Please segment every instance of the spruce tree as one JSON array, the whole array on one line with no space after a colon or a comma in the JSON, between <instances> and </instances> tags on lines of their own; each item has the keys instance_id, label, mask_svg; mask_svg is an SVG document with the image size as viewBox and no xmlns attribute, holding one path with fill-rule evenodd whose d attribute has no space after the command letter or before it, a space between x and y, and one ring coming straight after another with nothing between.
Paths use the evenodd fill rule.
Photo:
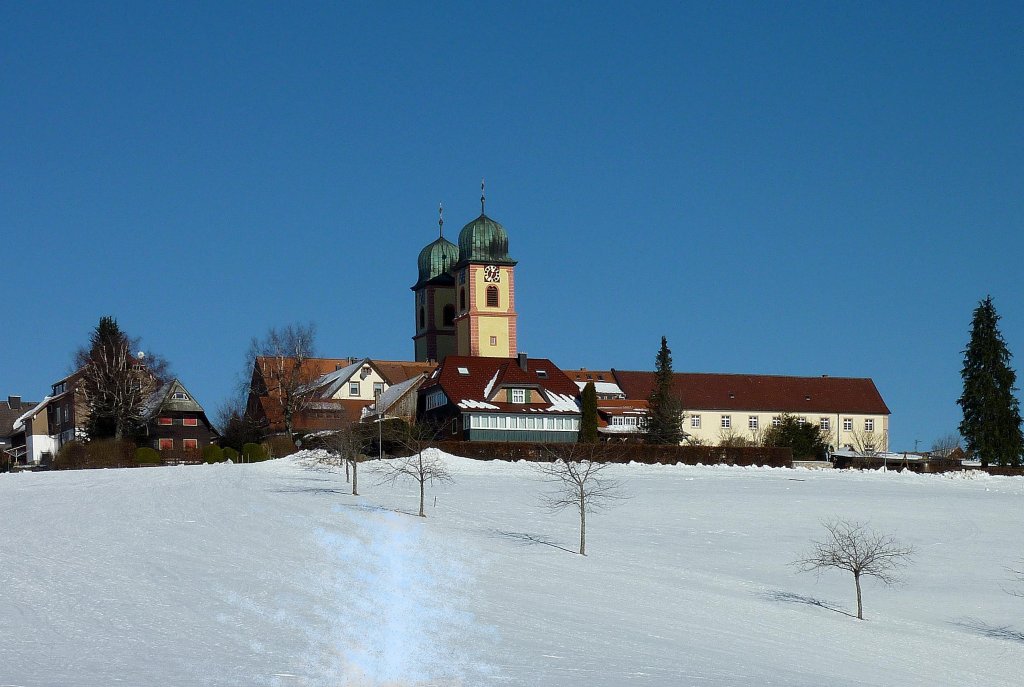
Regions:
<instances>
[{"instance_id":1,"label":"spruce tree","mask_svg":"<svg viewBox=\"0 0 1024 687\"><path fill-rule=\"evenodd\" d=\"M584 387L581 394L581 410L582 414L578 439L578 443L598 443L598 420L597 397L596 389L593 382L588 382Z\"/></svg>"},{"instance_id":2,"label":"spruce tree","mask_svg":"<svg viewBox=\"0 0 1024 687\"><path fill-rule=\"evenodd\" d=\"M663 336L661 340L661 346L656 358L655 378L655 386L649 398L649 407L646 430L646 442L652 444L680 444L682 437L682 408L680 399L672 392L673 375L671 350L667 347L667 339Z\"/></svg>"},{"instance_id":3,"label":"spruce tree","mask_svg":"<svg viewBox=\"0 0 1024 687\"><path fill-rule=\"evenodd\" d=\"M1022 436L1019 402L1014 393L1016 376L1010 365L1011 356L998 328L999 316L996 312L990 295L974 311L969 342L964 352L964 362L962 370L963 392L958 402L963 411L963 419L959 426L960 433L964 437L968 454L979 458L983 467L995 462L998 466L1020 465L1024 440Z\"/></svg>"}]
</instances>

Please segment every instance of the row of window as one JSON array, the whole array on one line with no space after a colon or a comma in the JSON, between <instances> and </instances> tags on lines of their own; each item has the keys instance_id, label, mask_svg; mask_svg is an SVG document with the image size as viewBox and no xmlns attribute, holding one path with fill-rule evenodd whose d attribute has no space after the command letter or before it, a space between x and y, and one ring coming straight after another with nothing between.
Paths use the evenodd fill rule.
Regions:
<instances>
[{"instance_id":1,"label":"row of window","mask_svg":"<svg viewBox=\"0 0 1024 687\"><path fill-rule=\"evenodd\" d=\"M544 417L513 415L479 414L481 415L470 415L470 428L475 429L541 430L546 431L577 431L579 427L579 419L571 417Z\"/></svg>"},{"instance_id":2,"label":"row of window","mask_svg":"<svg viewBox=\"0 0 1024 687\"><path fill-rule=\"evenodd\" d=\"M349 397L360 397L361 391L361 383L357 381L349 381ZM373 392L374 398L384 392L384 382L373 382Z\"/></svg>"},{"instance_id":3,"label":"row of window","mask_svg":"<svg viewBox=\"0 0 1024 687\"><path fill-rule=\"evenodd\" d=\"M635 416L613 416L611 419L611 426L637 427L644 426L643 418Z\"/></svg>"},{"instance_id":4,"label":"row of window","mask_svg":"<svg viewBox=\"0 0 1024 687\"><path fill-rule=\"evenodd\" d=\"M162 451L170 451L175 449L175 440L170 438L164 439L163 438L158 440L158 448ZM198 451L198 439L183 439L182 442L181 448L186 451Z\"/></svg>"},{"instance_id":5,"label":"row of window","mask_svg":"<svg viewBox=\"0 0 1024 687\"><path fill-rule=\"evenodd\" d=\"M159 417L157 420L157 424L163 426L177 425L190 426L198 426L198 422L197 418L191 417L179 418Z\"/></svg>"},{"instance_id":6,"label":"row of window","mask_svg":"<svg viewBox=\"0 0 1024 687\"><path fill-rule=\"evenodd\" d=\"M732 429L732 415L720 415L720 426L724 429ZM702 428L702 416L694 413L690 418L690 428ZM819 428L824 431L831 431L831 419L827 417L819 417ZM759 429L759 417L751 414L748 418L748 429L753 430ZM864 432L874 432L874 418L866 418L864 422ZM843 418L843 431L853 431L853 418ZM781 427L781 416L772 416L772 427ZM803 426L807 421L807 417L797 417L798 425Z\"/></svg>"}]
</instances>

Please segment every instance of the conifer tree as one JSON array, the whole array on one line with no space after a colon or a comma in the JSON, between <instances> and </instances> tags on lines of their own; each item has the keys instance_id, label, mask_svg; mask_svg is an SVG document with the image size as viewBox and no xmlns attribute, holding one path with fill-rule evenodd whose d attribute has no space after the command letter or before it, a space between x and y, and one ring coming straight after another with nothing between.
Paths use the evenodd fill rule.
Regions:
<instances>
[{"instance_id":1,"label":"conifer tree","mask_svg":"<svg viewBox=\"0 0 1024 687\"><path fill-rule=\"evenodd\" d=\"M964 413L959 429L965 441L968 454L979 458L984 467L992 463L1002 466L1020 465L1024 440L1022 436L1019 402L1014 394L1016 375L1010 365L1011 356L998 328L999 316L996 312L990 295L974 310L969 343L964 351L964 362L962 370L963 392L958 402Z\"/></svg>"},{"instance_id":2,"label":"conifer tree","mask_svg":"<svg viewBox=\"0 0 1024 687\"><path fill-rule=\"evenodd\" d=\"M593 382L588 382L584 387L581 393L581 410L582 414L578 439L578 443L598 443L598 420L597 397L596 389Z\"/></svg>"},{"instance_id":3,"label":"conifer tree","mask_svg":"<svg viewBox=\"0 0 1024 687\"><path fill-rule=\"evenodd\" d=\"M101 318L90 337L89 345L78 350L75 357L76 367L81 373L83 392L88 405L85 424L86 435L91 439L109 438L121 439L131 437L142 424L143 407L150 395L165 381L168 366L163 358L153 354L137 355L139 340L128 336L119 326L113 317L106 316Z\"/></svg>"},{"instance_id":4,"label":"conifer tree","mask_svg":"<svg viewBox=\"0 0 1024 687\"><path fill-rule=\"evenodd\" d=\"M667 345L667 339L663 336L661 340L661 346L656 358L656 375L655 386L649 399L649 408L646 429L646 442L652 444L680 444L682 437L682 413L681 401L672 391L673 375L671 351Z\"/></svg>"}]
</instances>

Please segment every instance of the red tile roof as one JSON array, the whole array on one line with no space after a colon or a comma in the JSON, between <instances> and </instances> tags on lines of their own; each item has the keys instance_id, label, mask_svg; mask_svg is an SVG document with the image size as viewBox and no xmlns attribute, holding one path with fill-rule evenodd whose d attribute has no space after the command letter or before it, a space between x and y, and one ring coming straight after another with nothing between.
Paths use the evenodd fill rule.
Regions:
<instances>
[{"instance_id":1,"label":"red tile roof","mask_svg":"<svg viewBox=\"0 0 1024 687\"><path fill-rule=\"evenodd\" d=\"M464 402L486 402L495 407L482 409L521 412L532 407L546 410L552 403L513 404L486 400L495 390L507 386L538 387L549 394L559 394L574 399L578 398L578 387L564 372L548 359L540 358L527 358L527 370L520 368L517 358L504 358L457 356L448 355L441 364L436 375L427 380L422 387L425 391L436 386L440 385L451 403L458 405ZM489 386L491 394L485 393ZM547 373L543 377L538 372ZM461 373L460 368L467 372Z\"/></svg>"},{"instance_id":2,"label":"red tile roof","mask_svg":"<svg viewBox=\"0 0 1024 687\"><path fill-rule=\"evenodd\" d=\"M614 371L610 370L590 370L585 368L581 368L577 370L565 371L566 373L573 381L586 383L590 381L597 382L601 381L611 383L615 383Z\"/></svg>"},{"instance_id":3,"label":"red tile roof","mask_svg":"<svg viewBox=\"0 0 1024 687\"><path fill-rule=\"evenodd\" d=\"M370 359L389 385L395 385L408 380L420 374L430 375L437 366L436 362L388 361Z\"/></svg>"},{"instance_id":4,"label":"red tile roof","mask_svg":"<svg viewBox=\"0 0 1024 687\"><path fill-rule=\"evenodd\" d=\"M890 411L870 378L804 377L738 374L675 373L673 383L673 390L681 400L685 410L769 410L794 413L807 411L888 415ZM648 399L655 385L655 372L615 370L615 378L629 399Z\"/></svg>"}]
</instances>

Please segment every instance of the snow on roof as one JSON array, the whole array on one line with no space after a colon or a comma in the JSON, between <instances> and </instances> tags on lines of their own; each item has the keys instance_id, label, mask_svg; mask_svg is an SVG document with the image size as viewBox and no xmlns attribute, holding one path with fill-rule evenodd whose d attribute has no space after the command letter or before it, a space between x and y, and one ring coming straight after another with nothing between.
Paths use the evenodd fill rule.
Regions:
<instances>
[{"instance_id":1,"label":"snow on roof","mask_svg":"<svg viewBox=\"0 0 1024 687\"><path fill-rule=\"evenodd\" d=\"M550 411L567 412L575 412L579 410L576 400L571 396L550 392L549 399L553 404L546 410Z\"/></svg>"},{"instance_id":2,"label":"snow on roof","mask_svg":"<svg viewBox=\"0 0 1024 687\"><path fill-rule=\"evenodd\" d=\"M489 409L498 410L499 406L494 405L490 403L468 399L464 399L458 403L458 406L463 409Z\"/></svg>"},{"instance_id":3,"label":"snow on roof","mask_svg":"<svg viewBox=\"0 0 1024 687\"><path fill-rule=\"evenodd\" d=\"M624 393L618 384L612 382L594 381L595 391L599 394L608 394L625 395ZM577 386L582 390L588 382L586 381L576 381Z\"/></svg>"},{"instance_id":4,"label":"snow on roof","mask_svg":"<svg viewBox=\"0 0 1024 687\"><path fill-rule=\"evenodd\" d=\"M13 424L12 428L12 432L20 432L24 427L24 421L33 416L39 412L50 400L52 396L47 396L31 409L17 418Z\"/></svg>"},{"instance_id":5,"label":"snow on roof","mask_svg":"<svg viewBox=\"0 0 1024 687\"><path fill-rule=\"evenodd\" d=\"M484 390L484 398L490 398L494 385L502 369L498 368L495 372L493 376L487 384Z\"/></svg>"}]
</instances>

